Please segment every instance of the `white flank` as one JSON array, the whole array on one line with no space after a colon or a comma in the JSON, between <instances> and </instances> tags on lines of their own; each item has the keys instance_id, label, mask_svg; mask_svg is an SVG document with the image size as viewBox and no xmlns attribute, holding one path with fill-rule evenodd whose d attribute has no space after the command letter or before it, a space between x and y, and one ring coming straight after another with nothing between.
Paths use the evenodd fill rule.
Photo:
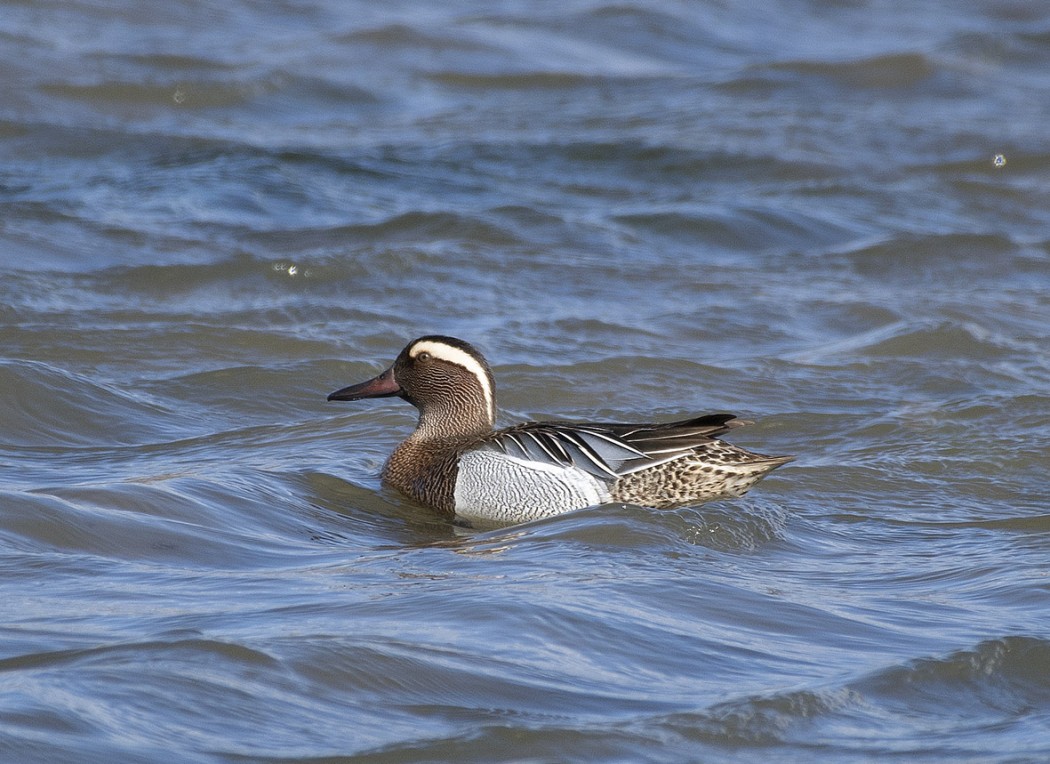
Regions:
<instances>
[{"instance_id":1,"label":"white flank","mask_svg":"<svg viewBox=\"0 0 1050 764\"><path fill-rule=\"evenodd\" d=\"M428 353L434 358L459 365L471 373L477 378L485 399L490 421L495 422L496 415L494 394L492 382L486 370L476 357L463 350L441 342L429 340L425 340L415 344L409 352L409 357L414 358L424 352Z\"/></svg>"},{"instance_id":2,"label":"white flank","mask_svg":"<svg viewBox=\"0 0 1050 764\"><path fill-rule=\"evenodd\" d=\"M454 493L455 514L468 519L506 523L518 523L607 502L610 498L607 484L584 471L572 466L562 466L510 456L494 450L479 449L463 453L460 459Z\"/></svg>"}]
</instances>

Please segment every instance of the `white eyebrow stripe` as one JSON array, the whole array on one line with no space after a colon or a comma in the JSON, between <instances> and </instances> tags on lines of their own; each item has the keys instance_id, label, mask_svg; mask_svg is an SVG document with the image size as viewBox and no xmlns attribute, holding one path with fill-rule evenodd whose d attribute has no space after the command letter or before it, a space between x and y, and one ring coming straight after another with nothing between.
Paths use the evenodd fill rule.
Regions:
<instances>
[{"instance_id":1,"label":"white eyebrow stripe","mask_svg":"<svg viewBox=\"0 0 1050 764\"><path fill-rule=\"evenodd\" d=\"M409 352L410 358L416 358L420 353L427 352L434 358L458 365L470 372L477 378L481 387L490 419L494 424L496 416L494 394L490 377L484 366L471 354L459 348L440 342L425 340L416 343Z\"/></svg>"}]
</instances>

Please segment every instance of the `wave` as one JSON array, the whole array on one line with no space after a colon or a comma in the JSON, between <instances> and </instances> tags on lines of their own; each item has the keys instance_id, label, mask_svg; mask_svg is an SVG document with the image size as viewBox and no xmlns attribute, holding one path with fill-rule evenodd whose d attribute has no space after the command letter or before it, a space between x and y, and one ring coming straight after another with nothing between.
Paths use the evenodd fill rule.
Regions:
<instances>
[{"instance_id":1,"label":"wave","mask_svg":"<svg viewBox=\"0 0 1050 764\"><path fill-rule=\"evenodd\" d=\"M914 756L954 749L961 756L987 753L998 731L1008 734L1013 746L1022 737L1017 727L1030 729L1031 752L1050 752L1043 735L1038 732L1050 704L1050 641L1034 637L1010 636L981 642L972 649L956 651L943 657L918 659L830 687L748 696L720 703L701 711L667 715L631 725L643 729L655 727L684 741L739 747L803 744L819 738L822 746L847 754L874 756L906 753ZM1010 756L1022 755L1026 751L1011 749ZM970 740L976 747L968 750Z\"/></svg>"},{"instance_id":2,"label":"wave","mask_svg":"<svg viewBox=\"0 0 1050 764\"><path fill-rule=\"evenodd\" d=\"M893 322L827 343L808 348L791 356L794 360L816 363L850 359L859 360L871 360L895 358L921 360L927 363L934 359L949 361L957 359L984 359L989 365L1003 359L1034 352L1036 348L1023 341L988 329L975 321L955 321L913 318Z\"/></svg>"},{"instance_id":3,"label":"wave","mask_svg":"<svg viewBox=\"0 0 1050 764\"><path fill-rule=\"evenodd\" d=\"M936 70L935 64L926 55L915 52L903 52L845 61L820 61L802 60L773 64L770 68L774 71L783 71L806 76L825 78L851 90L866 89L909 88L929 79Z\"/></svg>"},{"instance_id":4,"label":"wave","mask_svg":"<svg viewBox=\"0 0 1050 764\"><path fill-rule=\"evenodd\" d=\"M7 445L26 447L142 444L166 436L168 412L153 402L38 361L0 361L0 388L3 392L3 404L0 408L0 431Z\"/></svg>"},{"instance_id":5,"label":"wave","mask_svg":"<svg viewBox=\"0 0 1050 764\"><path fill-rule=\"evenodd\" d=\"M660 236L707 248L720 248L748 253L805 249L824 244L839 244L857 235L842 223L816 214L772 208L752 208L716 209L707 212L670 210L617 214L613 220L635 230L637 235L649 238Z\"/></svg>"}]
</instances>

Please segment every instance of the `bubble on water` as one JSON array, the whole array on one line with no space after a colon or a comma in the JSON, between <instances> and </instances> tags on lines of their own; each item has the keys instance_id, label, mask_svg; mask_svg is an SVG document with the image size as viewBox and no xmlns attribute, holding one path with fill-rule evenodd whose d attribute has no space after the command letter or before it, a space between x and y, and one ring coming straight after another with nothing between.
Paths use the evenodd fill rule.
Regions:
<instances>
[{"instance_id":1,"label":"bubble on water","mask_svg":"<svg viewBox=\"0 0 1050 764\"><path fill-rule=\"evenodd\" d=\"M993 159L993 165L998 168L1005 166L1007 162L1005 155L1000 153L995 155Z\"/></svg>"},{"instance_id":2,"label":"bubble on water","mask_svg":"<svg viewBox=\"0 0 1050 764\"><path fill-rule=\"evenodd\" d=\"M272 269L276 272L285 274L291 277L301 277L306 278L312 274L309 269L303 268L293 263L282 262L278 262L272 265Z\"/></svg>"}]
</instances>

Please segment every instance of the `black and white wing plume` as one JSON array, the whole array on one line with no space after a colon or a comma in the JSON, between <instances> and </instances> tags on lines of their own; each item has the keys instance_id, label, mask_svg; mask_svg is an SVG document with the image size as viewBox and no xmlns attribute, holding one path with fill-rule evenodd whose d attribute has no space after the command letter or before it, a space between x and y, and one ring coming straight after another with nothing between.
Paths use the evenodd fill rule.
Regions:
<instances>
[{"instance_id":1,"label":"black and white wing plume","mask_svg":"<svg viewBox=\"0 0 1050 764\"><path fill-rule=\"evenodd\" d=\"M574 466L607 481L680 458L732 428L746 423L729 414L715 414L688 420L658 424L637 424L542 422L528 423L497 432L486 441L485 447L497 450L516 458L559 466Z\"/></svg>"}]
</instances>

